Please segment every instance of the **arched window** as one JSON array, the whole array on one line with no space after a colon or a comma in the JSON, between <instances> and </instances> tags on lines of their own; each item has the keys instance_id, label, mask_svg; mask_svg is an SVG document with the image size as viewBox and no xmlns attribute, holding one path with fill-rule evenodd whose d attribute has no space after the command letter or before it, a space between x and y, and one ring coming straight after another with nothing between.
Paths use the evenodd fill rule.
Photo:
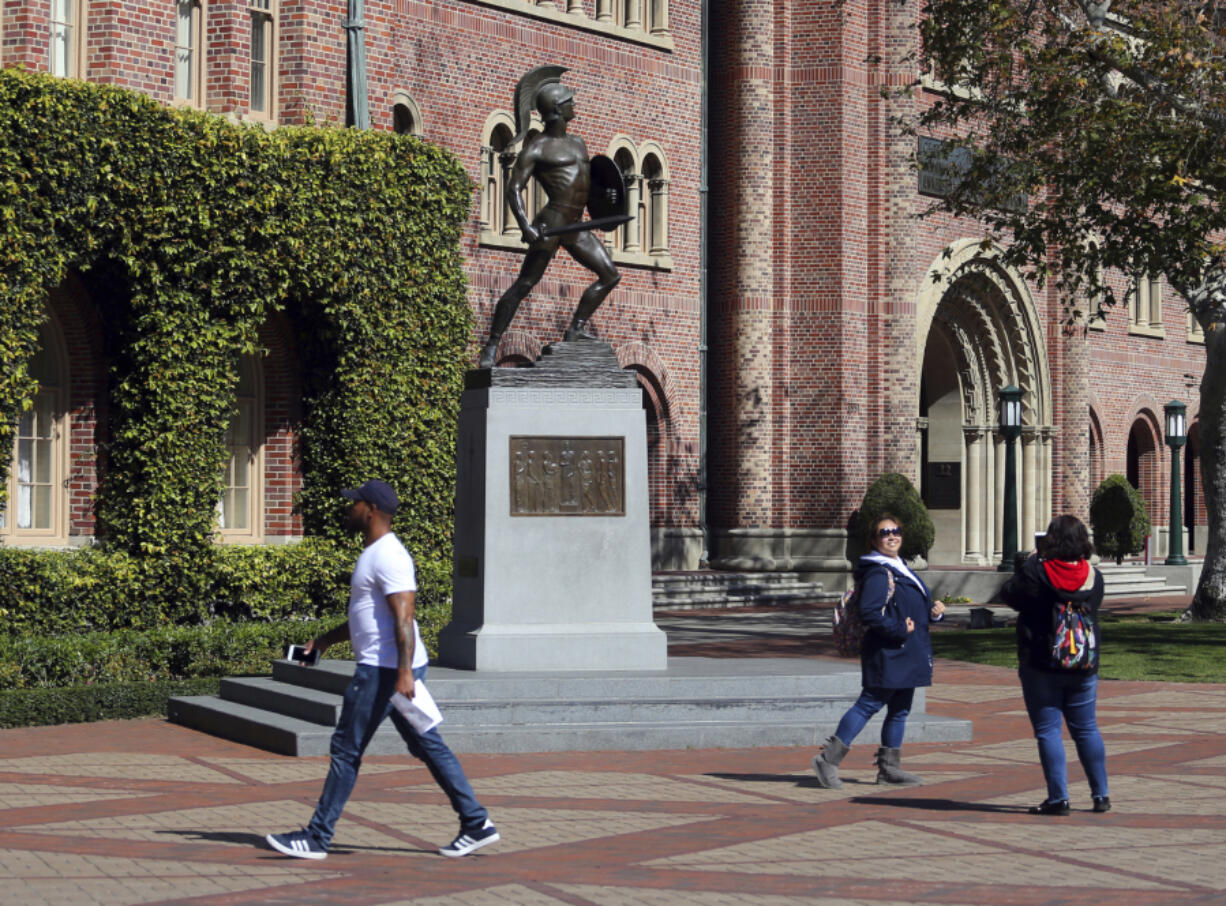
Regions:
<instances>
[{"instance_id":1,"label":"arched window","mask_svg":"<svg viewBox=\"0 0 1226 906\"><path fill-rule=\"evenodd\" d=\"M505 124L497 124L491 133L488 145L484 148L486 159L486 172L484 206L486 213L485 220L489 234L499 236L509 232L514 232L515 224L505 200L505 191L515 156L510 147L512 135L511 127Z\"/></svg>"},{"instance_id":2,"label":"arched window","mask_svg":"<svg viewBox=\"0 0 1226 906\"><path fill-rule=\"evenodd\" d=\"M398 134L423 135L423 119L416 103L408 93L402 90L397 90L393 95L393 130Z\"/></svg>"},{"instance_id":3,"label":"arched window","mask_svg":"<svg viewBox=\"0 0 1226 906\"><path fill-rule=\"evenodd\" d=\"M622 147L615 152L613 159L621 173L627 189L627 213L631 215L632 220L616 229L613 234L614 248L619 251L637 253L640 249L640 231L639 176L636 171L634 157L629 149Z\"/></svg>"},{"instance_id":4,"label":"arched window","mask_svg":"<svg viewBox=\"0 0 1226 906\"><path fill-rule=\"evenodd\" d=\"M60 335L54 321L48 320L40 329L39 348L30 363L30 373L39 385L30 409L22 413L18 423L7 487L7 503L0 511L0 535L15 541L66 542L66 508L64 484L66 453L66 427L65 400L69 383Z\"/></svg>"},{"instance_id":5,"label":"arched window","mask_svg":"<svg viewBox=\"0 0 1226 906\"><path fill-rule=\"evenodd\" d=\"M218 505L218 527L223 540L248 541L258 540L262 534L260 515L263 492L261 460L263 434L261 372L259 360L255 356L245 355L239 359L239 382L236 390L235 411L227 428L225 441L228 453L222 495Z\"/></svg>"},{"instance_id":6,"label":"arched window","mask_svg":"<svg viewBox=\"0 0 1226 906\"><path fill-rule=\"evenodd\" d=\"M654 154L649 153L644 157L642 169L643 193L640 207L642 243L644 250L656 257L668 254L668 183L661 160Z\"/></svg>"},{"instance_id":7,"label":"arched window","mask_svg":"<svg viewBox=\"0 0 1226 906\"><path fill-rule=\"evenodd\" d=\"M506 190L517 155L522 145L511 145L514 134L513 120L509 114L497 112L487 120L481 162L482 195L481 204L481 242L508 247L523 247L518 224L506 200ZM523 193L526 215L530 221L547 203L545 192L535 179L530 179ZM540 128L531 128L526 134L523 144L530 142L540 132Z\"/></svg>"}]
</instances>

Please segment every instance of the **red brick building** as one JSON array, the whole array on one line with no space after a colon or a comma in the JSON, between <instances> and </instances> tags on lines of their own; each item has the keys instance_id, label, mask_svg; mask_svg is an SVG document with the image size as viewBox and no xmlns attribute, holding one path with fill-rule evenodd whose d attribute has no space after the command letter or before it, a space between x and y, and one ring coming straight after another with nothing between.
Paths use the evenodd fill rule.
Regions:
<instances>
[{"instance_id":1,"label":"red brick building","mask_svg":"<svg viewBox=\"0 0 1226 906\"><path fill-rule=\"evenodd\" d=\"M1117 311L1085 338L1062 335L1058 302L978 250L975 224L915 219L924 204L911 141L897 138L887 124L909 104L880 94L913 76L888 61L916 38L906 14L887 0L368 0L363 23L349 23L346 0L5 0L0 6L2 63L128 87L161 101L266 125L346 122L347 26L363 26L373 128L415 133L456 153L474 180L473 206L463 248L479 342L498 297L516 274L524 250L501 195L515 151L511 91L524 70L547 63L565 65L578 112L570 130L622 166L635 220L606 238L623 279L593 322L642 384L647 417L657 566L694 568L705 545L713 564L730 568L841 570L848 554L847 521L869 481L885 471L904 471L924 489L938 527L934 563L987 564L999 558L1004 453L996 422L996 390L1011 382L1024 390L1024 427L1019 456L1021 538L1063 509L1085 514L1089 491L1106 473L1125 472L1143 489L1156 525L1166 525L1169 450L1162 442L1162 404L1174 397L1188 403L1191 462L1196 453L1196 384L1204 353L1177 297L1159 281L1141 280L1129 312ZM105 363L92 302L82 282L71 277L54 294L37 371L45 388L20 429L1 541L12 544L76 544L92 535L97 448L105 422ZM274 320L261 333L269 355L244 362L221 517L223 539L270 543L295 537L293 443L300 392L291 332ZM560 335L590 274L561 254L523 306L499 349L504 365L531 359ZM1203 546L1204 509L1188 468L1190 547Z\"/></svg>"}]
</instances>

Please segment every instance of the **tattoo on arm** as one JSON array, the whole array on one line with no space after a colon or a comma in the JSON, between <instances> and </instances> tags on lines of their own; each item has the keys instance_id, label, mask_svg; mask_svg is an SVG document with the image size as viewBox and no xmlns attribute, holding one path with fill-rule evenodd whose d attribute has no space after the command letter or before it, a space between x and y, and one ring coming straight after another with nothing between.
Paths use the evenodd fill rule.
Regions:
<instances>
[{"instance_id":1,"label":"tattoo on arm","mask_svg":"<svg viewBox=\"0 0 1226 906\"><path fill-rule=\"evenodd\" d=\"M413 630L413 624L415 616L415 592L399 592L387 596L387 602L393 613L395 620L395 633L401 669L411 669L415 652L415 634Z\"/></svg>"}]
</instances>

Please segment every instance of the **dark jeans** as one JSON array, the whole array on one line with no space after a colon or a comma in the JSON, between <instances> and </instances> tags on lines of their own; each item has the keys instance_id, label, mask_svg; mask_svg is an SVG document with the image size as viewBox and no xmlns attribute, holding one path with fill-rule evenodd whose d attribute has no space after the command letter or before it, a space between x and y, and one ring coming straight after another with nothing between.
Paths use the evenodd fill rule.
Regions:
<instances>
[{"instance_id":1,"label":"dark jeans","mask_svg":"<svg viewBox=\"0 0 1226 906\"><path fill-rule=\"evenodd\" d=\"M1025 705L1037 740L1040 760L1046 781L1048 800L1068 800L1066 756L1062 738L1061 723L1066 722L1094 798L1109 796L1104 743L1096 722L1097 675L1046 672L1023 666L1019 670Z\"/></svg>"},{"instance_id":2,"label":"dark jeans","mask_svg":"<svg viewBox=\"0 0 1226 906\"><path fill-rule=\"evenodd\" d=\"M316 811L307 829L325 849L330 845L336 823L355 785L363 753L383 720L389 716L405 741L411 754L423 761L459 816L462 828L467 831L479 829L487 820L487 813L477 800L457 759L435 729L420 735L390 702L397 679L397 669L358 664L345 694L341 716L331 740L331 765ZM415 679L424 680L426 667L413 670Z\"/></svg>"},{"instance_id":3,"label":"dark jeans","mask_svg":"<svg viewBox=\"0 0 1226 906\"><path fill-rule=\"evenodd\" d=\"M906 720L913 702L914 688L896 689L865 687L857 700L843 716L834 734L845 744L849 746L871 718L884 707L888 710L881 731L881 745L890 748L900 748L903 741Z\"/></svg>"}]
</instances>

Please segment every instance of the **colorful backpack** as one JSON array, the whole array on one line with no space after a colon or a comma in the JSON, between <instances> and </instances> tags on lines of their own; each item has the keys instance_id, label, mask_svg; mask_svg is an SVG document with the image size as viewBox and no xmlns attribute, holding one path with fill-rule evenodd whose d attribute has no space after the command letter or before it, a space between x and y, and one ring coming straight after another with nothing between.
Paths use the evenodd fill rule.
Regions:
<instances>
[{"instance_id":1,"label":"colorful backpack","mask_svg":"<svg viewBox=\"0 0 1226 906\"><path fill-rule=\"evenodd\" d=\"M867 630L861 619L859 600L861 589L860 585L854 585L842 597L834 609L833 618L833 634L838 653L845 657L860 656L862 640ZM895 590L894 574L887 568L888 593L883 611L893 597Z\"/></svg>"},{"instance_id":2,"label":"colorful backpack","mask_svg":"<svg viewBox=\"0 0 1226 906\"><path fill-rule=\"evenodd\" d=\"M1055 608L1053 620L1053 642L1051 656L1051 666L1057 669L1079 672L1089 672L1097 668L1099 660L1098 638L1091 614L1074 601L1066 601Z\"/></svg>"}]
</instances>

